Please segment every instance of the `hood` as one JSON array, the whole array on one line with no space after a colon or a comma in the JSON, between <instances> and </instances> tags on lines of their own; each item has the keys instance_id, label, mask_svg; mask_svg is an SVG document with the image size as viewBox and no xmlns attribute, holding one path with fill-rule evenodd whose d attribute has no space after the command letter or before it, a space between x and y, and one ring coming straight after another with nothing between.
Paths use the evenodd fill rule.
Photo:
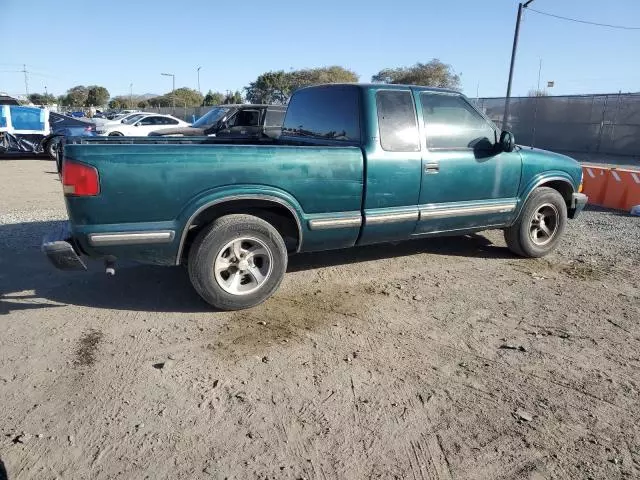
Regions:
<instances>
[{"instance_id":1,"label":"hood","mask_svg":"<svg viewBox=\"0 0 640 480\"><path fill-rule=\"evenodd\" d=\"M165 136L172 135L179 136L177 135L188 136L204 136L205 134L203 128L189 127L178 127L174 128L169 128L161 129L151 132L148 136Z\"/></svg>"},{"instance_id":2,"label":"hood","mask_svg":"<svg viewBox=\"0 0 640 480\"><path fill-rule=\"evenodd\" d=\"M582 166L574 159L565 155L541 149L524 146L519 146L519 152L523 161L523 167L531 171L532 169L534 174L538 172L549 171L566 172L573 180L575 188L579 185L582 177Z\"/></svg>"}]
</instances>

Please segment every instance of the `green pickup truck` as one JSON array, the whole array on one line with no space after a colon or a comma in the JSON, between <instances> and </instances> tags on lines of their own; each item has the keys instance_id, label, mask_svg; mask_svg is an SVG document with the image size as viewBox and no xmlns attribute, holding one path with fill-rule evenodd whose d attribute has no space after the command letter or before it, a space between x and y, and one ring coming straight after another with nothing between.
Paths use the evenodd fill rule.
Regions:
<instances>
[{"instance_id":1,"label":"green pickup truck","mask_svg":"<svg viewBox=\"0 0 640 480\"><path fill-rule=\"evenodd\" d=\"M588 200L581 192L582 170L575 160L558 154L515 145L512 133L500 131L459 92L424 87L376 84L331 84L299 89L290 100L280 137L251 139L240 144L209 137L71 138L64 144L62 178L69 219L64 229L43 240L43 250L55 266L62 269L85 269L84 256L104 259L108 273L114 273L117 258L159 265L187 265L194 289L213 307L229 310L253 307L275 293L286 271L289 254L342 248L442 235L458 235L489 229L503 229L508 247L518 256L541 257L556 248L569 218L576 217Z\"/></svg>"}]
</instances>

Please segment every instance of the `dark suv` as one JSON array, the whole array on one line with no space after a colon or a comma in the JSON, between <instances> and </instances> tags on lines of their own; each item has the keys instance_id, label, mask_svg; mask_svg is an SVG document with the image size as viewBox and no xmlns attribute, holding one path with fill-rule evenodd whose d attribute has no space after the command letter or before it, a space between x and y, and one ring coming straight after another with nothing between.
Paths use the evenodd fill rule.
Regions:
<instances>
[{"instance_id":1,"label":"dark suv","mask_svg":"<svg viewBox=\"0 0 640 480\"><path fill-rule=\"evenodd\" d=\"M281 128L286 110L286 106L242 104L244 105L223 105L215 107L200 118L189 127L161 129L150 133L149 136L213 136L228 139L238 138L243 139L278 135Z\"/></svg>"}]
</instances>

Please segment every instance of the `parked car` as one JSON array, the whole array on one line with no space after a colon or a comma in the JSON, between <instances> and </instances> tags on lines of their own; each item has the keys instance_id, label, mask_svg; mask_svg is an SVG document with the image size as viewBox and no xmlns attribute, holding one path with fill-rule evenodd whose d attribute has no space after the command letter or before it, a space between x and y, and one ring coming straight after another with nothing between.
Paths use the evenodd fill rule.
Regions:
<instances>
[{"instance_id":1,"label":"parked car","mask_svg":"<svg viewBox=\"0 0 640 480\"><path fill-rule=\"evenodd\" d=\"M226 105L215 107L200 118L189 127L170 128L153 131L148 135L155 136L212 136L230 138L237 138L258 137L262 135L279 134L286 110L286 106L266 105L252 105Z\"/></svg>"},{"instance_id":2,"label":"parked car","mask_svg":"<svg viewBox=\"0 0 640 480\"><path fill-rule=\"evenodd\" d=\"M49 113L50 134L44 137L41 142L41 150L45 152L52 160L57 160L58 145L65 136L96 136L96 125L88 120L84 120L53 112Z\"/></svg>"},{"instance_id":3,"label":"parked car","mask_svg":"<svg viewBox=\"0 0 640 480\"><path fill-rule=\"evenodd\" d=\"M108 123L100 126L98 130L98 135L109 136L146 136L153 131L163 127L189 127L188 123L169 115L153 114L133 114L133 116L124 118L120 123L112 124Z\"/></svg>"},{"instance_id":4,"label":"parked car","mask_svg":"<svg viewBox=\"0 0 640 480\"><path fill-rule=\"evenodd\" d=\"M289 253L308 252L443 235L460 235L490 229L503 229L507 245L515 254L527 257L542 257L557 248L569 218L576 218L588 200L581 192L582 169L574 159L551 152L516 146L511 132L501 132L459 92L424 87L380 84L331 84L298 89L289 102L280 139L248 139L242 144L229 145L219 138L72 139L65 145L62 178L70 226L44 242L42 249L55 266L65 269L85 269L81 255L104 259L108 272L114 272L116 258L163 265L179 265L186 262L193 287L209 303L218 309L241 309L260 304L276 291L286 271Z\"/></svg>"},{"instance_id":5,"label":"parked car","mask_svg":"<svg viewBox=\"0 0 640 480\"><path fill-rule=\"evenodd\" d=\"M9 153L41 153L41 142L50 132L49 116L50 112L46 109L35 107L16 105L9 100L5 103L0 105L0 154Z\"/></svg>"}]
</instances>

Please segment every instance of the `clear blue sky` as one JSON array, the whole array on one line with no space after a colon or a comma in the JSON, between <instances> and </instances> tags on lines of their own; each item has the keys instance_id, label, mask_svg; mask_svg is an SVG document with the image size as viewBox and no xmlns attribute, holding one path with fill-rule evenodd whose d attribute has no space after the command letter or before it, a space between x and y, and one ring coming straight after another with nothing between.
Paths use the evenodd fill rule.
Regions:
<instances>
[{"instance_id":1,"label":"clear blue sky","mask_svg":"<svg viewBox=\"0 0 640 480\"><path fill-rule=\"evenodd\" d=\"M285 0L232 2L207 0L112 0L99 2L84 0L42 0L0 0L0 31L2 35L0 63L0 90L15 94L24 94L24 77L18 71L25 63L29 72L29 91L60 94L76 84L97 84L106 86L112 95L128 94L131 82L135 93L165 93L171 89L171 79L159 74L165 71L176 74L176 87L197 87L196 67L201 66L201 90L234 90L245 86L263 71L339 64L355 71L363 82L384 67L404 66L439 58L461 74L464 93L474 98L479 84L479 96L502 96L505 92L517 5L517 0L457 0L439 1L413 0L326 0L315 2ZM523 95L536 86L539 61L542 57L542 81L555 80L551 94L594 93L640 91L640 30L621 31L567 22L528 12L523 21L512 94ZM530 7L560 15L605 23L640 26L640 0L536 0Z\"/></svg>"}]
</instances>

